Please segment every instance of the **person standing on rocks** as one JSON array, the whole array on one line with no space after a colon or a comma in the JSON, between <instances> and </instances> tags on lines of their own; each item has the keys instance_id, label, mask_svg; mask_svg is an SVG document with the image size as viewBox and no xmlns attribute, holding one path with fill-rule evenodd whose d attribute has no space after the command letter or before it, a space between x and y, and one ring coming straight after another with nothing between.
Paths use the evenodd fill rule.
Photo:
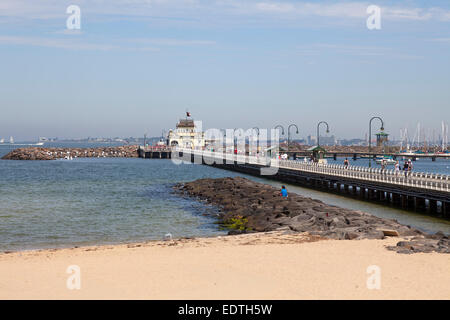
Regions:
<instances>
[{"instance_id":1,"label":"person standing on rocks","mask_svg":"<svg viewBox=\"0 0 450 320\"><path fill-rule=\"evenodd\" d=\"M288 197L288 193L285 186L283 185L281 189L280 195L284 198L287 198Z\"/></svg>"}]
</instances>

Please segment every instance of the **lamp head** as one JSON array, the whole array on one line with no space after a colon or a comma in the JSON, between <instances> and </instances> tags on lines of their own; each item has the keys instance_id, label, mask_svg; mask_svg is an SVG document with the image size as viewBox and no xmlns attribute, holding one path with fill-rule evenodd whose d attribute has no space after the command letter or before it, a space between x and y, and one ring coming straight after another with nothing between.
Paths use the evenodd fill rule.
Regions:
<instances>
[{"instance_id":1,"label":"lamp head","mask_svg":"<svg viewBox=\"0 0 450 320\"><path fill-rule=\"evenodd\" d=\"M382 131L384 131L384 127L383 126L379 129Z\"/></svg>"}]
</instances>

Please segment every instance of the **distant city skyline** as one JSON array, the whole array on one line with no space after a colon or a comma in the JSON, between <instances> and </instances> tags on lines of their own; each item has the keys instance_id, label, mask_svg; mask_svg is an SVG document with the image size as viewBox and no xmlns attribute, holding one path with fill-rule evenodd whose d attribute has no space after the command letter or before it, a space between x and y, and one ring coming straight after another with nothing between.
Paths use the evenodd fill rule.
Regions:
<instances>
[{"instance_id":1,"label":"distant city skyline","mask_svg":"<svg viewBox=\"0 0 450 320\"><path fill-rule=\"evenodd\" d=\"M384 119L386 131L399 140L401 129L408 128L409 137L413 136L419 121L427 136L441 134L441 123L450 121L450 2L441 0L435 1L413 0L402 3L387 1L280 1L258 0L193 1L183 0L164 1L126 0L85 0L59 1L3 0L0 4L0 138L32 141L41 136L66 138L89 137L126 137L159 136L163 130L172 129L188 108L195 120L202 120L204 128L272 128L279 124L287 126L292 123L298 125L300 133L292 138L304 138L315 133L317 123L323 119L330 124L330 135L347 139L356 138L365 139L371 116L380 116ZM366 24L368 16L366 10L369 5L381 6L381 30L368 30ZM66 11L70 4L81 8L81 30L68 30L66 24L69 15ZM378 132L380 124L374 121L372 133Z\"/></svg>"},{"instance_id":2,"label":"distant city skyline","mask_svg":"<svg viewBox=\"0 0 450 320\"><path fill-rule=\"evenodd\" d=\"M52 137L39 137L39 142L45 142L49 143L56 142L97 142L120 143L143 143L144 139L148 144L155 144L160 141L161 138L167 139L168 135L158 135L156 136L148 136L108 137L84 137L74 138ZM368 143L367 138L357 138L359 137L347 138L337 137L332 134L327 135L320 135L321 145L355 145L366 146ZM417 138L409 138L407 143L411 146L415 146L434 145L439 147L443 144L448 145L448 133L447 131L443 141L442 136L437 135L431 139L422 140L418 141ZM299 135L292 137L291 141L307 145L314 145L317 143L317 139L315 135L302 136ZM403 145L405 148L407 144L404 137L399 138L392 136L389 140L388 145ZM283 135L280 135L280 141L287 141L287 134ZM21 141L15 141L15 143L32 142L35 140L23 140ZM8 141L2 141L0 137L0 144L4 143L8 144ZM371 141L376 142L375 134Z\"/></svg>"}]
</instances>

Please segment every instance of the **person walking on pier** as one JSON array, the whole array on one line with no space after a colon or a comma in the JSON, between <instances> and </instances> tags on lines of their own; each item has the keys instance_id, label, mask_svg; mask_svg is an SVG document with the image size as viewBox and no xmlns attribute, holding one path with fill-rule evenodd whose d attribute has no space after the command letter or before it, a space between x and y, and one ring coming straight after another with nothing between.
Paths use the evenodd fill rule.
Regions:
<instances>
[{"instance_id":1,"label":"person walking on pier","mask_svg":"<svg viewBox=\"0 0 450 320\"><path fill-rule=\"evenodd\" d=\"M381 164L381 173L385 173L387 162L387 160L386 159L382 159Z\"/></svg>"},{"instance_id":2,"label":"person walking on pier","mask_svg":"<svg viewBox=\"0 0 450 320\"><path fill-rule=\"evenodd\" d=\"M349 163L348 159L347 157L344 161L344 165L345 169L348 169Z\"/></svg>"},{"instance_id":3,"label":"person walking on pier","mask_svg":"<svg viewBox=\"0 0 450 320\"><path fill-rule=\"evenodd\" d=\"M412 172L413 166L411 159L408 161L408 176L410 176Z\"/></svg>"},{"instance_id":4,"label":"person walking on pier","mask_svg":"<svg viewBox=\"0 0 450 320\"><path fill-rule=\"evenodd\" d=\"M400 165L398 159L395 164L395 175L397 176L399 174L400 170Z\"/></svg>"},{"instance_id":5,"label":"person walking on pier","mask_svg":"<svg viewBox=\"0 0 450 320\"><path fill-rule=\"evenodd\" d=\"M281 189L280 196L284 197L282 198L286 198L288 197L288 193L285 186L283 185Z\"/></svg>"},{"instance_id":6,"label":"person walking on pier","mask_svg":"<svg viewBox=\"0 0 450 320\"><path fill-rule=\"evenodd\" d=\"M409 165L407 161L406 160L403 166L404 174L405 174L405 178L407 178L408 175Z\"/></svg>"}]
</instances>

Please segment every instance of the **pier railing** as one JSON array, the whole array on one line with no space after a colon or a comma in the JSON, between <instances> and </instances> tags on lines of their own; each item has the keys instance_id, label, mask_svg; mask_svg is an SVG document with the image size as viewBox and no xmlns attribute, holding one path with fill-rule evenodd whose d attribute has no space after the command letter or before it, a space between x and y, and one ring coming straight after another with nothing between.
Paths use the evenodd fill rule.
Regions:
<instances>
[{"instance_id":1,"label":"pier railing","mask_svg":"<svg viewBox=\"0 0 450 320\"><path fill-rule=\"evenodd\" d=\"M441 174L417 172L409 172L405 175L405 171L385 170L378 168L370 168L358 166L348 166L332 164L324 164L292 160L285 160L273 159L265 157L251 156L235 154L215 152L199 150L181 149L177 149L177 151L192 153L198 157L203 157L207 163L234 163L259 165L318 174L333 177L340 177L368 182L381 183L446 192L450 192L450 176Z\"/></svg>"},{"instance_id":2,"label":"pier railing","mask_svg":"<svg viewBox=\"0 0 450 320\"><path fill-rule=\"evenodd\" d=\"M378 183L383 183L406 186L441 191L450 192L450 177L446 175L417 172L407 172L406 175L403 171L385 170L378 168L371 168L356 166L350 166L346 167L342 165L328 164L321 164L309 162L304 162L289 160L279 160L280 164L279 168L283 168L297 170L353 179L358 180L370 181Z\"/></svg>"}]
</instances>

